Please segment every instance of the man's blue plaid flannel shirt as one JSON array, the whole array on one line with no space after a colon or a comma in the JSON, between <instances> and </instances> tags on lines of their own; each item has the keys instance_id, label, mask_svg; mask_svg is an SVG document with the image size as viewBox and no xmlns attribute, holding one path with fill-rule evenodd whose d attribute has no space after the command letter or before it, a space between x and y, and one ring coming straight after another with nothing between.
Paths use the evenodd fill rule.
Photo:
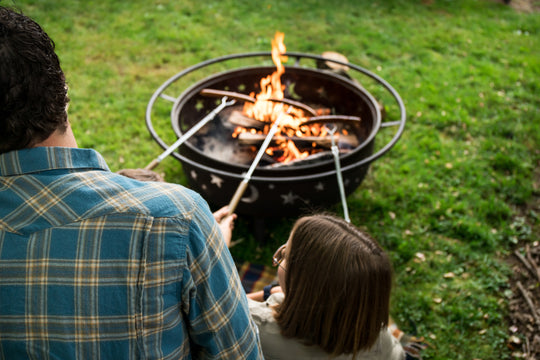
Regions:
<instances>
[{"instance_id":1,"label":"man's blue plaid flannel shirt","mask_svg":"<svg viewBox=\"0 0 540 360\"><path fill-rule=\"evenodd\" d=\"M178 185L162 183L143 183L110 172L102 157L95 150L85 149L39 147L0 154L0 358L69 359L170 359L185 358L254 359L262 357L258 339L231 256L207 204L198 194Z\"/></svg>"}]
</instances>

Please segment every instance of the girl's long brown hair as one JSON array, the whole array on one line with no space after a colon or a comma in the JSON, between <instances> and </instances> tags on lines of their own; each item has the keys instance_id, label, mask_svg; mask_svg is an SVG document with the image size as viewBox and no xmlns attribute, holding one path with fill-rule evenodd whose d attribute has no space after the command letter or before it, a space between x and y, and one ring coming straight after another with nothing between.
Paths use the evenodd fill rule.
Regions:
<instances>
[{"instance_id":1,"label":"girl's long brown hair","mask_svg":"<svg viewBox=\"0 0 540 360\"><path fill-rule=\"evenodd\" d=\"M376 241L367 234L341 219L330 215L314 215L300 218L294 225L286 251L286 269L284 289L286 296L281 306L277 308L276 320L284 336L299 339L306 343L320 346L323 350L332 355L353 354L369 349L376 341L381 330L388 325L390 296L392 284L392 268L389 258Z\"/></svg>"}]
</instances>

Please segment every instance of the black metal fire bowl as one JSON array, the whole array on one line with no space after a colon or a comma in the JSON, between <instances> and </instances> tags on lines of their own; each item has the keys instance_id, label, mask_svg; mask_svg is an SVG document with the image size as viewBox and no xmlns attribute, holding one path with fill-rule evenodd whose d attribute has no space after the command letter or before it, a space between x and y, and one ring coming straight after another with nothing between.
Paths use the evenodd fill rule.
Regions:
<instances>
[{"instance_id":1,"label":"black metal fire bowl","mask_svg":"<svg viewBox=\"0 0 540 360\"><path fill-rule=\"evenodd\" d=\"M358 188L368 171L370 164L391 149L403 132L406 117L403 102L400 96L386 81L367 70L353 64L327 59L320 56L300 53L286 53L297 60L295 66L287 66L281 80L285 87L285 97L306 104L316 104L333 109L333 114L361 117L361 123L350 125L348 130L352 132L361 140L359 145L350 151L340 155L341 170L345 192L348 196ZM239 214L257 217L290 216L327 207L341 201L334 160L328 156L309 161L302 161L290 166L258 166L249 181L249 186L235 211ZM171 111L171 124L178 138L217 106L221 100L201 95L201 90L208 88L247 94L260 91L259 84L260 79L272 73L276 67L266 66L250 66L224 71L196 82L175 98L164 93L175 81L209 65L246 57L271 57L271 52L231 55L202 62L183 71L170 78L154 93L147 106L146 123L150 133L159 145L165 149L169 146L156 134L151 119L153 105L159 97L174 102ZM232 129L227 129L219 115L171 155L180 161L189 182L189 186L203 195L206 200L216 208L228 204L250 165L222 155L235 149L235 140L231 136ZM377 100L361 86L350 78L328 71L299 65L301 59L311 59L319 62L329 61L348 66L350 70L358 72L373 79L392 95L400 109L400 120L383 123ZM374 153L376 134L385 127L397 127L392 139ZM201 144L213 137L216 143L205 147Z\"/></svg>"}]
</instances>

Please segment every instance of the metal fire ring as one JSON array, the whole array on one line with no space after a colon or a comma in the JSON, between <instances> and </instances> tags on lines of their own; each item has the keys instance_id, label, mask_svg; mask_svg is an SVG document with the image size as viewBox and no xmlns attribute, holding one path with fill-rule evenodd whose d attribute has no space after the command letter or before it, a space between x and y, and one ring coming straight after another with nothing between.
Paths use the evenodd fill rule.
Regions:
<instances>
[{"instance_id":1,"label":"metal fire ring","mask_svg":"<svg viewBox=\"0 0 540 360\"><path fill-rule=\"evenodd\" d=\"M382 122L381 128L398 126L398 128L390 141L375 153L359 161L341 168L341 172L346 172L360 166L368 164L374 161L389 151L400 138L404 130L406 119L406 110L402 99L397 91L385 80L381 77L366 69L357 65L307 53L288 52L282 55L297 59L295 60L297 65L303 58L335 63L346 66L374 80L386 90L393 98L396 102L399 108L400 116L398 120ZM190 67L174 75L164 82L152 95L147 105L146 112L146 125L153 139L164 149L170 147L158 135L153 126L151 117L153 106L159 97L174 103L179 99L165 94L165 90L175 82L188 74L200 69L216 63L225 62L235 59L258 57L271 57L271 52L252 52L246 53L234 54L215 58L204 61ZM187 158L174 151L171 155L175 158L181 161L209 172L242 180L243 174L235 173L209 167L205 165ZM251 180L262 181L287 182L300 180L305 176L271 177L253 176ZM324 177L337 174L335 169L329 171L312 174L312 178Z\"/></svg>"}]
</instances>

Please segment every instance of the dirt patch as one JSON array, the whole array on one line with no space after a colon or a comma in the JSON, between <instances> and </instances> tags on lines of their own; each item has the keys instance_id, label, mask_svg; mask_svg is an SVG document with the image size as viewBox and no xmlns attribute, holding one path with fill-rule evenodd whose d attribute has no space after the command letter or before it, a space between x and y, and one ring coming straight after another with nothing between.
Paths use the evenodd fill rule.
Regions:
<instances>
[{"instance_id":1,"label":"dirt patch","mask_svg":"<svg viewBox=\"0 0 540 360\"><path fill-rule=\"evenodd\" d=\"M508 346L515 358L521 358L529 360L540 359L540 243L536 242L532 244L516 250L512 259L514 275L511 281L512 296L509 303L510 319Z\"/></svg>"},{"instance_id":2,"label":"dirt patch","mask_svg":"<svg viewBox=\"0 0 540 360\"><path fill-rule=\"evenodd\" d=\"M509 303L510 319L508 346L515 358L522 358L528 360L540 359L540 240L540 227L538 219L540 215L540 162L536 168L532 200L520 210L520 217L519 226L527 227L530 231L530 238L537 240L532 243L525 243L519 246L508 260L514 272L510 282L512 293Z\"/></svg>"},{"instance_id":3,"label":"dirt patch","mask_svg":"<svg viewBox=\"0 0 540 360\"><path fill-rule=\"evenodd\" d=\"M540 1L532 0L512 0L509 5L514 9L517 11L524 12L536 12L540 11Z\"/></svg>"},{"instance_id":4,"label":"dirt patch","mask_svg":"<svg viewBox=\"0 0 540 360\"><path fill-rule=\"evenodd\" d=\"M512 0L508 1L500 0L491 0L491 1L507 3L506 4L511 7L515 10L519 12L531 13L532 12L539 12L540 10L540 0Z\"/></svg>"}]
</instances>

